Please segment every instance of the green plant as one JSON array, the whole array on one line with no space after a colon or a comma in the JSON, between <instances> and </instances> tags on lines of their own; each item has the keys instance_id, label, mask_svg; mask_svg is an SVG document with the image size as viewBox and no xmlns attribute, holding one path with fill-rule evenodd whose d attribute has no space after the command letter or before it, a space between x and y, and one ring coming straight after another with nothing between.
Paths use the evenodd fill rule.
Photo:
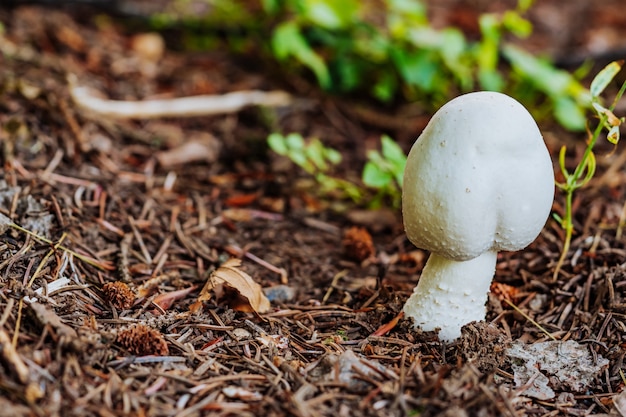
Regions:
<instances>
[{"instance_id":1,"label":"green plant","mask_svg":"<svg viewBox=\"0 0 626 417\"><path fill-rule=\"evenodd\" d=\"M396 142L387 135L381 136L381 152L375 150L371 150L367 152L368 161L365 165L362 174L362 180L365 185L371 188L378 190L377 201L386 196L391 198L393 207L400 207L404 171L407 157L403 151Z\"/></svg>"},{"instance_id":2,"label":"green plant","mask_svg":"<svg viewBox=\"0 0 626 417\"><path fill-rule=\"evenodd\" d=\"M271 45L274 56L285 64L295 61L312 72L323 89L337 93L365 91L381 101L390 101L399 96L409 100L423 100L438 108L452 96L478 89L503 92L521 99L532 109L542 102L540 115L551 112L562 125L571 130L582 130L585 125L584 109L589 105L589 96L575 76L554 67L548 60L537 58L505 41L505 35L510 34L522 38L532 34L532 24L521 16L532 6L533 0L519 0L515 9L499 14L483 14L479 19L481 38L476 42L469 41L458 28L448 27L436 31L429 23L425 5L420 0L386 0L382 2L384 20L371 18L373 11L369 2L322 0L289 0L285 1L264 1L265 11L278 22L272 32ZM507 71L502 58L506 58L511 70Z\"/></svg>"},{"instance_id":3,"label":"green plant","mask_svg":"<svg viewBox=\"0 0 626 417\"><path fill-rule=\"evenodd\" d=\"M425 2L421 0L382 0L377 2L352 0L262 0L260 10L256 3L239 0L206 0L212 11L205 16L195 16L190 12L188 0L175 0L167 11L153 17L154 28L163 29L182 23L184 44L191 48L211 48L223 43L236 52L281 62L281 71L309 72L320 87L330 93L368 95L387 104L399 100L418 101L434 110L460 93L478 90L501 91L519 99L539 117L551 115L569 130L583 130L585 125L584 112L590 101L588 91L578 82L584 71L572 74L558 69L548 60L533 56L508 40L511 36L523 38L532 34L532 24L523 16L533 4L533 0L518 0L515 7L502 13L487 13L479 17L480 38L472 41L457 27L434 28L429 21Z\"/></svg>"},{"instance_id":4,"label":"green plant","mask_svg":"<svg viewBox=\"0 0 626 417\"><path fill-rule=\"evenodd\" d=\"M618 118L613 113L616 103L620 100L626 89L626 82L623 83L611 105L607 108L602 105L602 100L600 96L621 69L623 62L612 62L599 72L592 81L590 86L591 106L599 121L592 133L589 129L587 145L581 158L573 172L568 171L565 163L566 147L562 147L559 154L559 165L564 178L564 182L556 182L557 187L565 193L565 211L563 218L555 213L554 217L565 231L565 237L562 252L554 271L553 279L556 280L570 246L573 231L572 202L574 192L588 183L594 177L596 166L596 160L593 149L599 137L603 131L607 132L607 140L615 146L619 140L619 129L625 118Z\"/></svg>"},{"instance_id":5,"label":"green plant","mask_svg":"<svg viewBox=\"0 0 626 417\"><path fill-rule=\"evenodd\" d=\"M401 189L406 156L400 147L389 136L383 135L381 139L381 151L375 150L368 151L367 156L368 160L364 167L362 174L362 185L334 177L330 173L333 167L341 162L341 155L337 150L327 147L317 138L306 141L299 133L291 133L285 136L277 133L271 133L267 140L269 148L278 154L286 157L313 177L319 185L321 192L327 194L338 192L360 204L367 203L370 207L380 205L382 200L388 197L391 201L392 206L398 208L401 200ZM365 187L376 190L376 194L372 199Z\"/></svg>"},{"instance_id":6,"label":"green plant","mask_svg":"<svg viewBox=\"0 0 626 417\"><path fill-rule=\"evenodd\" d=\"M267 142L269 147L278 154L288 158L315 179L319 186L321 194L327 194L339 191L354 201L358 202L363 199L363 191L355 184L346 180L334 177L329 174L332 168L341 162L341 154L336 150L325 146L319 139L315 138L307 142L299 133L291 133L285 136L278 133L273 133L268 136Z\"/></svg>"}]
</instances>

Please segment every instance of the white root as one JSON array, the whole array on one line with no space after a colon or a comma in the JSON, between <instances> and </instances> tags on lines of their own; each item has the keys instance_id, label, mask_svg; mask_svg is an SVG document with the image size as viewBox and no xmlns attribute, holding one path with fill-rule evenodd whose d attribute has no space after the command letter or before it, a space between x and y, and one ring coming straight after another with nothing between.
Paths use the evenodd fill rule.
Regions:
<instances>
[{"instance_id":1,"label":"white root","mask_svg":"<svg viewBox=\"0 0 626 417\"><path fill-rule=\"evenodd\" d=\"M271 91L267 92L256 90L239 91L220 95L203 95L170 99L135 101L110 100L97 97L91 89L84 87L76 86L70 79L70 95L78 107L100 116L122 119L145 119L165 117L187 117L234 113L250 106L256 106L277 107L292 104L292 97L284 91Z\"/></svg>"}]
</instances>

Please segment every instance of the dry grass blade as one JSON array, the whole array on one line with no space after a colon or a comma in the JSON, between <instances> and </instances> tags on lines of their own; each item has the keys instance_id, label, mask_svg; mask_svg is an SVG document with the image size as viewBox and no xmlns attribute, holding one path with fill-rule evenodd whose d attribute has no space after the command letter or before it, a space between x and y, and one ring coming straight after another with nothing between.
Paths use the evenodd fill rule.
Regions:
<instances>
[{"instance_id":1,"label":"dry grass blade","mask_svg":"<svg viewBox=\"0 0 626 417\"><path fill-rule=\"evenodd\" d=\"M506 298L502 300L505 302L517 312L530 322L552 340L556 341L557 339L542 326L529 316L520 309L514 304Z\"/></svg>"}]
</instances>

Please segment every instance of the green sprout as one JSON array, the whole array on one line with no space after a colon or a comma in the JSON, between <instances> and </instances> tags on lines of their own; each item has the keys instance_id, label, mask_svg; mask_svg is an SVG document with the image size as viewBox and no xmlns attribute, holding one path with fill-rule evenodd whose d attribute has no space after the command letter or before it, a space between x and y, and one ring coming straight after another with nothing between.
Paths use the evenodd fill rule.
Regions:
<instances>
[{"instance_id":1,"label":"green sprout","mask_svg":"<svg viewBox=\"0 0 626 417\"><path fill-rule=\"evenodd\" d=\"M317 138L306 141L299 133L291 133L285 136L278 133L271 133L267 139L269 148L278 154L286 157L313 177L319 185L321 193L330 194L339 191L356 203L361 204L367 201L370 207L380 206L383 200L388 197L393 207L399 208L401 200L401 191L404 169L406 162L406 156L400 146L387 135L381 136L381 150L370 150L367 154L368 160L364 167L362 174L362 185L334 177L330 173L333 167L341 163L341 154L336 150L326 146ZM376 195L371 199L366 187L376 191Z\"/></svg>"},{"instance_id":2,"label":"green sprout","mask_svg":"<svg viewBox=\"0 0 626 417\"><path fill-rule=\"evenodd\" d=\"M340 191L355 202L360 202L363 198L363 191L356 185L349 181L334 177L329 174L333 167L337 165L341 162L341 154L336 150L326 146L317 138L312 139L307 142L299 133L291 133L285 136L278 133L273 133L268 136L267 142L270 148L279 155L287 157L293 162L313 177L320 187L321 194L329 194L336 191Z\"/></svg>"},{"instance_id":3,"label":"green sprout","mask_svg":"<svg viewBox=\"0 0 626 417\"><path fill-rule=\"evenodd\" d=\"M591 106L599 120L597 125L593 132L588 130L589 137L585 151L573 172L569 171L565 165L566 146L562 147L559 154L559 165L564 178L564 182L557 182L556 186L565 193L565 212L563 218L555 213L554 217L565 231L565 238L561 254L554 271L553 280L556 281L559 273L569 249L573 232L572 203L574 192L588 183L594 177L596 166L596 160L593 149L601 133L605 130L607 131L607 140L615 146L619 140L619 129L625 118L618 118L612 112L626 89L626 82L623 83L612 104L607 108L602 105L600 95L619 72L624 61L621 62L612 62L597 74L590 86Z\"/></svg>"},{"instance_id":4,"label":"green sprout","mask_svg":"<svg viewBox=\"0 0 626 417\"><path fill-rule=\"evenodd\" d=\"M401 192L403 181L403 176L407 158L400 146L387 135L381 136L381 153L376 150L371 150L367 152L368 161L365 166L362 175L362 180L365 185L374 189L378 190L377 202L386 195L391 197L393 207L399 207L401 199Z\"/></svg>"}]
</instances>

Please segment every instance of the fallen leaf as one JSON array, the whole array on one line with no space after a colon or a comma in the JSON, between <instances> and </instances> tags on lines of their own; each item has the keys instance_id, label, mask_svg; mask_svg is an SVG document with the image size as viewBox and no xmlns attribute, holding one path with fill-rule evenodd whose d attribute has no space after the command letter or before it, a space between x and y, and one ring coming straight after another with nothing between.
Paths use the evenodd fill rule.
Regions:
<instances>
[{"instance_id":1,"label":"fallen leaf","mask_svg":"<svg viewBox=\"0 0 626 417\"><path fill-rule=\"evenodd\" d=\"M160 294L153 300L153 303L157 305L164 310L168 310L175 301L183 298L193 291L198 287L192 285L191 287L179 290L169 292Z\"/></svg>"},{"instance_id":2,"label":"fallen leaf","mask_svg":"<svg viewBox=\"0 0 626 417\"><path fill-rule=\"evenodd\" d=\"M211 292L215 293L218 299L226 299L230 307L237 311L262 313L270 310L270 302L264 294L260 285L255 282L252 277L240 269L241 260L234 258L225 262L217 269L211 273L207 281L198 298L199 301L208 301L211 297Z\"/></svg>"}]
</instances>

